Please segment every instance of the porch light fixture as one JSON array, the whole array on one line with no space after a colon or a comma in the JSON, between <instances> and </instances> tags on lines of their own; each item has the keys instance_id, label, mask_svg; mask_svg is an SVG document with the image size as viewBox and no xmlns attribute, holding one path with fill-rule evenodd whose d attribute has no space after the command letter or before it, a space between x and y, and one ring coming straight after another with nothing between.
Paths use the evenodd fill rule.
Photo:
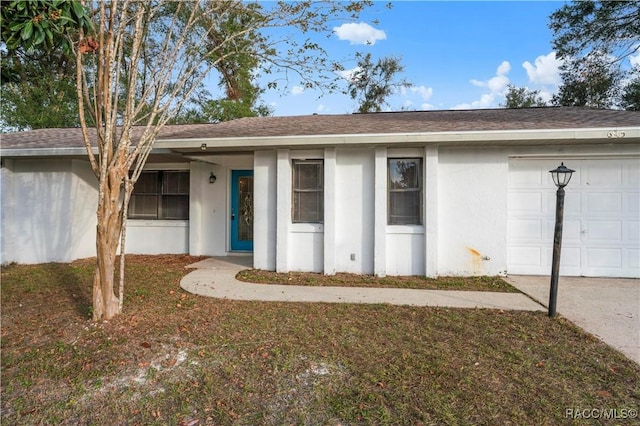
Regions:
<instances>
[{"instance_id":1,"label":"porch light fixture","mask_svg":"<svg viewBox=\"0 0 640 426\"><path fill-rule=\"evenodd\" d=\"M563 226L564 198L565 193L564 188L569 182L575 170L569 169L563 163L555 169L550 171L554 183L558 189L556 196L556 217L554 235L553 252L550 291L548 314L552 319L556 313L556 309L558 282L561 248Z\"/></svg>"},{"instance_id":2,"label":"porch light fixture","mask_svg":"<svg viewBox=\"0 0 640 426\"><path fill-rule=\"evenodd\" d=\"M214 184L215 183L217 179L213 172L212 171L209 177L209 182L210 184Z\"/></svg>"}]
</instances>

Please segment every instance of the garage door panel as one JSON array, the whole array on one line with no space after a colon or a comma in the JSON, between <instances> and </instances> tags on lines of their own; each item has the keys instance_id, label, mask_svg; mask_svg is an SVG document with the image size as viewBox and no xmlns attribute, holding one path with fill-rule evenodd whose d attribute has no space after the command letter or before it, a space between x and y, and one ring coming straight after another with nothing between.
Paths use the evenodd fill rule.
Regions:
<instances>
[{"instance_id":1,"label":"garage door panel","mask_svg":"<svg viewBox=\"0 0 640 426\"><path fill-rule=\"evenodd\" d=\"M618 248L587 248L585 249L588 267L593 268L622 268L622 249Z\"/></svg>"},{"instance_id":2,"label":"garage door panel","mask_svg":"<svg viewBox=\"0 0 640 426\"><path fill-rule=\"evenodd\" d=\"M599 160L597 161L587 161L583 169L584 169L583 173L585 177L584 183L594 188L599 187L611 188L612 187L619 187L622 183L622 168L620 164L612 161L604 160Z\"/></svg>"},{"instance_id":3,"label":"garage door panel","mask_svg":"<svg viewBox=\"0 0 640 426\"><path fill-rule=\"evenodd\" d=\"M512 212L520 215L527 214L538 214L542 213L542 194L534 192L517 192L509 195L509 199L508 201L512 207Z\"/></svg>"},{"instance_id":4,"label":"garage door panel","mask_svg":"<svg viewBox=\"0 0 640 426\"><path fill-rule=\"evenodd\" d=\"M640 185L640 160L634 160L636 161L631 161L623 165L623 185L633 188L637 189Z\"/></svg>"},{"instance_id":5,"label":"garage door panel","mask_svg":"<svg viewBox=\"0 0 640 426\"><path fill-rule=\"evenodd\" d=\"M596 159L580 160L555 159L551 160L519 159L510 161L510 171L508 209L508 273L550 274L555 219L556 189L548 171L556 167L562 161L576 172L566 190L565 201L561 274L574 275L623 277L640 277L640 160L627 158L604 160Z\"/></svg>"},{"instance_id":6,"label":"garage door panel","mask_svg":"<svg viewBox=\"0 0 640 426\"><path fill-rule=\"evenodd\" d=\"M543 178L542 171L537 167L532 167L531 165L524 163L516 164L510 170L509 178L513 187L522 188L539 188L543 182Z\"/></svg>"},{"instance_id":7,"label":"garage door panel","mask_svg":"<svg viewBox=\"0 0 640 426\"><path fill-rule=\"evenodd\" d=\"M640 249L626 249L625 252L625 259L626 263L631 270L640 271Z\"/></svg>"},{"instance_id":8,"label":"garage door panel","mask_svg":"<svg viewBox=\"0 0 640 426\"><path fill-rule=\"evenodd\" d=\"M582 239L582 228L580 220L570 219L565 219L563 226L563 244L574 243L579 244ZM549 222L551 225L549 230L548 239L550 241L552 241L554 236L553 235L555 228L555 222Z\"/></svg>"},{"instance_id":9,"label":"garage door panel","mask_svg":"<svg viewBox=\"0 0 640 426\"><path fill-rule=\"evenodd\" d=\"M530 266L538 268L542 267L544 265L542 259L542 251L540 247L522 246L514 246L509 249L509 254L510 260L514 265L521 266Z\"/></svg>"},{"instance_id":10,"label":"garage door panel","mask_svg":"<svg viewBox=\"0 0 640 426\"><path fill-rule=\"evenodd\" d=\"M618 242L622 240L622 225L620 221L594 220L586 221L585 241L588 243L592 241L597 242L605 241L606 242Z\"/></svg>"},{"instance_id":11,"label":"garage door panel","mask_svg":"<svg viewBox=\"0 0 640 426\"><path fill-rule=\"evenodd\" d=\"M630 215L635 215L636 218L640 212L640 194L637 192L628 192L623 195L623 212Z\"/></svg>"},{"instance_id":12,"label":"garage door panel","mask_svg":"<svg viewBox=\"0 0 640 426\"><path fill-rule=\"evenodd\" d=\"M632 221L630 220L625 222L624 227L624 231L623 240L632 243L636 243L633 245L637 246L640 244L636 244L640 241L640 221Z\"/></svg>"},{"instance_id":13,"label":"garage door panel","mask_svg":"<svg viewBox=\"0 0 640 426\"><path fill-rule=\"evenodd\" d=\"M581 264L581 249L578 247L574 247L564 244L563 243L561 254L561 268L566 267L579 268ZM553 255L552 243L549 248L545 248L543 251L543 256L545 269L547 273L551 270Z\"/></svg>"},{"instance_id":14,"label":"garage door panel","mask_svg":"<svg viewBox=\"0 0 640 426\"><path fill-rule=\"evenodd\" d=\"M622 211L622 197L621 193L605 192L594 192L586 194L586 212L590 215L613 215L611 214L619 215Z\"/></svg>"},{"instance_id":15,"label":"garage door panel","mask_svg":"<svg viewBox=\"0 0 640 426\"><path fill-rule=\"evenodd\" d=\"M509 232L513 239L518 239L523 240L538 239L542 239L542 221L539 219L513 219L509 221Z\"/></svg>"},{"instance_id":16,"label":"garage door panel","mask_svg":"<svg viewBox=\"0 0 640 426\"><path fill-rule=\"evenodd\" d=\"M565 202L564 215L565 217L576 216L580 216L583 210L583 199L582 194L579 193L569 192L565 189ZM555 218L556 197L556 193L550 194L549 199L550 212Z\"/></svg>"}]
</instances>

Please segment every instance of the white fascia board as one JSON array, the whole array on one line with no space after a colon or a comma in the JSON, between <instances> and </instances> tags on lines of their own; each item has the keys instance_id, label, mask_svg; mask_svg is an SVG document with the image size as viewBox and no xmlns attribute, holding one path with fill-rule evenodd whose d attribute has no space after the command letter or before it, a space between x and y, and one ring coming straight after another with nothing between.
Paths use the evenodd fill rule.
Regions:
<instances>
[{"instance_id":1,"label":"white fascia board","mask_svg":"<svg viewBox=\"0 0 640 426\"><path fill-rule=\"evenodd\" d=\"M508 142L516 144L520 141L557 141L603 139L610 139L614 142L632 139L640 139L640 127L630 127L626 128L566 129L534 130L521 130L453 132L398 133L368 134L315 135L299 136L238 137L183 139L170 139L158 140L154 143L156 148L174 149L178 148L189 149L200 148L204 143L209 148L293 147L298 146L321 145L386 145L414 143L429 144L457 143Z\"/></svg>"},{"instance_id":2,"label":"white fascia board","mask_svg":"<svg viewBox=\"0 0 640 426\"><path fill-rule=\"evenodd\" d=\"M63 156L87 156L87 149L83 147L75 147L73 148L30 148L8 149L3 149L0 153L1 157L40 157ZM97 154L97 149L94 149L94 154Z\"/></svg>"},{"instance_id":3,"label":"white fascia board","mask_svg":"<svg viewBox=\"0 0 640 426\"><path fill-rule=\"evenodd\" d=\"M23 157L49 157L72 156L87 156L87 150L83 147L75 147L71 148L29 148L7 149L0 150L0 157L8 158ZM173 150L166 148L160 148L158 149L154 147L152 151L153 154L176 154ZM94 155L98 155L98 148L93 148Z\"/></svg>"}]
</instances>

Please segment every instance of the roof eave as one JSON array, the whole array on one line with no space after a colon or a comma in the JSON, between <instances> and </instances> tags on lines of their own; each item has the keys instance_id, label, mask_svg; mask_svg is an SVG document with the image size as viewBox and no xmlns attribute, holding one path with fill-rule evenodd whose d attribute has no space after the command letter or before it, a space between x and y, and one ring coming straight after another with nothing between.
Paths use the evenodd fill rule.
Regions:
<instances>
[{"instance_id":1,"label":"roof eave","mask_svg":"<svg viewBox=\"0 0 640 426\"><path fill-rule=\"evenodd\" d=\"M302 147L336 145L338 146L424 144L437 144L441 146L486 145L522 145L531 143L544 144L601 143L606 140L612 143L640 143L640 126L619 128L525 130L458 132L385 133L377 134L354 134L283 136L249 137L198 138L190 139L162 139L155 142L155 148L177 149L182 150L200 149L204 151L211 149L259 149L285 147Z\"/></svg>"}]
</instances>

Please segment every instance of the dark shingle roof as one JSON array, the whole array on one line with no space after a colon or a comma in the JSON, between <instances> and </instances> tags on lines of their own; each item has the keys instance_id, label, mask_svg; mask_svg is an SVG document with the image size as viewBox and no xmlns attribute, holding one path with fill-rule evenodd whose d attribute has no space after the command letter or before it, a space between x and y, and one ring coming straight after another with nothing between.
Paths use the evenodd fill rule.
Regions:
<instances>
[{"instance_id":1,"label":"dark shingle roof","mask_svg":"<svg viewBox=\"0 0 640 426\"><path fill-rule=\"evenodd\" d=\"M619 110L601 110L573 107L544 107L546 108L425 111L338 115L322 115L244 118L216 124L166 125L161 131L157 140L175 140L260 137L376 134L448 132L509 131L601 128L640 127L640 112ZM81 130L77 128L60 129L44 129L0 135L0 145L1 149L83 147ZM143 129L134 128L134 141Z\"/></svg>"}]
</instances>

